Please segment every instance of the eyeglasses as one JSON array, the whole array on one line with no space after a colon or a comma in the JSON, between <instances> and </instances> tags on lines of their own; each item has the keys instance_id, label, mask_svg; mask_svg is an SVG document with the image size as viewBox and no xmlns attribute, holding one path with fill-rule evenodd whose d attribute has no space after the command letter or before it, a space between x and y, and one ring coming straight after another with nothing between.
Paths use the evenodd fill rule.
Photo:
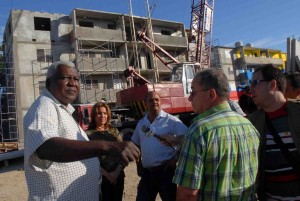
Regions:
<instances>
[{"instance_id":1,"label":"eyeglasses","mask_svg":"<svg viewBox=\"0 0 300 201\"><path fill-rule=\"evenodd\" d=\"M251 87L255 87L261 83L259 82L269 82L266 80L261 80L257 79L259 80L250 80Z\"/></svg>"},{"instance_id":2,"label":"eyeglasses","mask_svg":"<svg viewBox=\"0 0 300 201\"><path fill-rule=\"evenodd\" d=\"M209 89L203 89L201 90L194 90L190 91L190 96L194 96L197 94L195 93L211 90Z\"/></svg>"}]
</instances>

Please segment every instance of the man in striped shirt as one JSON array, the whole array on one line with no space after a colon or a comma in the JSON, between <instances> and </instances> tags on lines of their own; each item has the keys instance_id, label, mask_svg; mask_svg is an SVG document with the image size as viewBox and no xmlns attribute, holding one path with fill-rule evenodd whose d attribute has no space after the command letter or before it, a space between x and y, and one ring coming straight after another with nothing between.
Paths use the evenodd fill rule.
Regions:
<instances>
[{"instance_id":1,"label":"man in striped shirt","mask_svg":"<svg viewBox=\"0 0 300 201\"><path fill-rule=\"evenodd\" d=\"M286 100L284 96L286 85L286 81L283 74L280 69L276 68L269 64L257 67L255 68L251 83L251 91L255 104L262 109L249 116L249 119L261 134L260 165L258 183L258 190L259 200L300 200L300 173L299 168L294 168L293 163L300 164L300 126L299 122L300 114L300 104L294 103ZM266 115L269 119L277 132L273 135L278 137L282 142L282 146L278 144L270 131L269 126L266 126ZM281 147L285 147L288 154L283 154ZM293 160L287 159L289 155L293 156Z\"/></svg>"},{"instance_id":2,"label":"man in striped shirt","mask_svg":"<svg viewBox=\"0 0 300 201\"><path fill-rule=\"evenodd\" d=\"M255 200L255 183L258 166L258 157L259 135L257 131L251 123L245 118L231 110L227 101L229 96L229 86L228 81L224 73L220 70L212 68L200 71L193 79L189 99L192 103L193 111L199 115L195 117L183 141L182 149L173 182L179 185L177 189L177 201L210 200L210 201L231 200Z\"/></svg>"}]
</instances>

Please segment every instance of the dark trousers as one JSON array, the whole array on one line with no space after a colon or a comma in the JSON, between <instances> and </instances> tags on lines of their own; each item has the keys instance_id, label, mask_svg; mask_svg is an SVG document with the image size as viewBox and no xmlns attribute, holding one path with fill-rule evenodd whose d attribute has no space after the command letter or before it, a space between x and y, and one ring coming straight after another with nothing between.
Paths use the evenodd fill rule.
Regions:
<instances>
[{"instance_id":1,"label":"dark trousers","mask_svg":"<svg viewBox=\"0 0 300 201\"><path fill-rule=\"evenodd\" d=\"M124 178L125 174L123 169L122 171L117 179L117 181L115 185L111 184L103 175L102 179L101 188L102 194L100 197L100 201L122 201L124 186Z\"/></svg>"},{"instance_id":2,"label":"dark trousers","mask_svg":"<svg viewBox=\"0 0 300 201\"><path fill-rule=\"evenodd\" d=\"M136 201L155 201L156 198L158 193L163 201L175 201L176 199L176 192L177 188L176 184L172 183L172 179L174 175L175 169L175 168L162 169L154 170L143 168L141 179L138 185L138 191Z\"/></svg>"}]
</instances>

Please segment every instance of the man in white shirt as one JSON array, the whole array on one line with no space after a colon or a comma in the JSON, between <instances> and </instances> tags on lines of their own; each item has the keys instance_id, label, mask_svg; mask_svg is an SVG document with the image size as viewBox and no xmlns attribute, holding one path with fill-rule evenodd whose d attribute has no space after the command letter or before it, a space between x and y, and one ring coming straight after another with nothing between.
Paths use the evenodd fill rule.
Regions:
<instances>
[{"instance_id":1,"label":"man in white shirt","mask_svg":"<svg viewBox=\"0 0 300 201\"><path fill-rule=\"evenodd\" d=\"M47 71L46 88L38 98L32 104L24 118L25 147L24 162L26 179L29 192L29 196L28 200L89 200L94 201L99 199L99 190L100 168L97 156L108 153L119 157L126 164L138 158L139 152L138 148L131 142L89 141L86 134L75 121L72 116L74 109L70 104L76 99L79 93L80 86L79 81L79 74L72 62L59 61L52 64Z\"/></svg>"},{"instance_id":2,"label":"man in white shirt","mask_svg":"<svg viewBox=\"0 0 300 201\"><path fill-rule=\"evenodd\" d=\"M165 146L160 140L164 138L167 134L178 137L185 135L187 128L178 118L161 110L161 101L157 92L153 91L147 93L146 102L148 112L139 122L132 137L132 141L140 147L141 151L141 160L142 164L141 179L138 186L137 201L155 201L158 192L163 201L175 201L176 197L176 184L172 183L172 180L176 166L178 150L177 147L171 146Z\"/></svg>"}]
</instances>

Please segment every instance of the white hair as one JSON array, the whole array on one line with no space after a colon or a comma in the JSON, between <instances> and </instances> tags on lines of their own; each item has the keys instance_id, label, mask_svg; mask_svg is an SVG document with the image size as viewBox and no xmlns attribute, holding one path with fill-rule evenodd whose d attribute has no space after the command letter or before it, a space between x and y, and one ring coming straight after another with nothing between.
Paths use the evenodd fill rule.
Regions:
<instances>
[{"instance_id":1,"label":"white hair","mask_svg":"<svg viewBox=\"0 0 300 201\"><path fill-rule=\"evenodd\" d=\"M46 78L50 78L51 77L57 72L57 68L62 65L69 66L67 67L75 68L75 66L73 62L69 61L57 61L53 63L48 67Z\"/></svg>"}]
</instances>

